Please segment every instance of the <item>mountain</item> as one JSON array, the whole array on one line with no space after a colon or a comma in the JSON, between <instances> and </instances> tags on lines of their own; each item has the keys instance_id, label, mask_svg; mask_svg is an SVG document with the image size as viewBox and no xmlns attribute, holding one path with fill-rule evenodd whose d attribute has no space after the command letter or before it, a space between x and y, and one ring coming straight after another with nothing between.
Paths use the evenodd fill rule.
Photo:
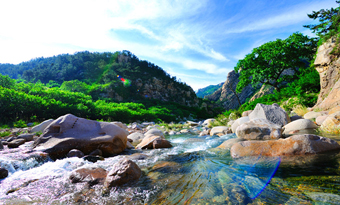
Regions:
<instances>
[{"instance_id":1,"label":"mountain","mask_svg":"<svg viewBox=\"0 0 340 205\"><path fill-rule=\"evenodd\" d=\"M81 92L91 95L94 99L109 98L116 102L132 102L150 99L155 99L163 101L169 101L191 107L199 107L199 100L192 88L184 83L176 81L176 77L172 77L161 68L147 61L140 60L129 51L115 52L93 53L85 51L71 55L66 54L45 58L37 58L17 65L9 64L0 64L0 73L4 75L8 75L12 78L16 79L20 78L29 82L35 82L40 81L46 84L61 86L65 90Z\"/></svg>"},{"instance_id":2,"label":"mountain","mask_svg":"<svg viewBox=\"0 0 340 205\"><path fill-rule=\"evenodd\" d=\"M196 93L197 97L204 98L204 97L213 93L220 88L221 88L224 83L223 82L217 85L210 85L206 87L199 89L198 90Z\"/></svg>"}]
</instances>

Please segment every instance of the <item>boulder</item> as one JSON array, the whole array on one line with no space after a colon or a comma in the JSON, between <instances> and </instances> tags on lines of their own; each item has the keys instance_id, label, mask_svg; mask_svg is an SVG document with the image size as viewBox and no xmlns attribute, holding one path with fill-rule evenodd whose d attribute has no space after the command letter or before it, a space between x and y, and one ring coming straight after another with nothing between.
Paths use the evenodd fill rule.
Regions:
<instances>
[{"instance_id":1,"label":"boulder","mask_svg":"<svg viewBox=\"0 0 340 205\"><path fill-rule=\"evenodd\" d=\"M164 138L164 135L162 131L156 128L153 128L149 130L143 135L147 136L150 135L159 136L163 138Z\"/></svg>"},{"instance_id":2,"label":"boulder","mask_svg":"<svg viewBox=\"0 0 340 205\"><path fill-rule=\"evenodd\" d=\"M51 119L48 119L50 120L46 120L41 123L40 124L33 127L30 131L32 133L39 132L43 132L45 128L49 125L55 120Z\"/></svg>"},{"instance_id":3,"label":"boulder","mask_svg":"<svg viewBox=\"0 0 340 205\"><path fill-rule=\"evenodd\" d=\"M338 132L338 131L340 128L340 111L338 112L336 112L328 116L323 122L320 127L321 130L332 133L334 132Z\"/></svg>"},{"instance_id":4,"label":"boulder","mask_svg":"<svg viewBox=\"0 0 340 205\"><path fill-rule=\"evenodd\" d=\"M309 134L305 135L294 135L285 139L273 140L260 141L256 140L252 141L247 141L239 142L233 145L231 149L231 157L236 158L250 156L278 156L295 155L316 154L329 151L336 150L340 149L340 145L335 141L331 139L314 135Z\"/></svg>"},{"instance_id":5,"label":"boulder","mask_svg":"<svg viewBox=\"0 0 340 205\"><path fill-rule=\"evenodd\" d=\"M321 112L317 112L311 111L307 113L302 117L305 119L315 119L319 116L322 116L322 113Z\"/></svg>"},{"instance_id":6,"label":"boulder","mask_svg":"<svg viewBox=\"0 0 340 205\"><path fill-rule=\"evenodd\" d=\"M304 118L298 115L294 115L290 117L291 122L297 120L302 119Z\"/></svg>"},{"instance_id":7,"label":"boulder","mask_svg":"<svg viewBox=\"0 0 340 205\"><path fill-rule=\"evenodd\" d=\"M75 157L81 158L85 156L84 153L79 150L75 149L73 149L69 151L67 155L68 158Z\"/></svg>"},{"instance_id":8,"label":"boulder","mask_svg":"<svg viewBox=\"0 0 340 205\"><path fill-rule=\"evenodd\" d=\"M324 116L320 116L315 119L316 124L320 126L322 125L322 124L325 120L326 118L327 120L328 115L322 115Z\"/></svg>"},{"instance_id":9,"label":"boulder","mask_svg":"<svg viewBox=\"0 0 340 205\"><path fill-rule=\"evenodd\" d=\"M208 118L210 119L206 119L203 123L202 125L204 126L208 126L212 123L216 121L214 118Z\"/></svg>"},{"instance_id":10,"label":"boulder","mask_svg":"<svg viewBox=\"0 0 340 205\"><path fill-rule=\"evenodd\" d=\"M100 122L77 117L71 114L67 114L58 118L49 125L41 136L35 140L33 147L37 150L42 150L47 153L48 153L51 158L64 158L68 152L73 149L77 149L81 151L86 155L99 148L103 152L103 156L112 156L121 153L126 147L128 132L114 124L106 122Z\"/></svg>"},{"instance_id":11,"label":"boulder","mask_svg":"<svg viewBox=\"0 0 340 205\"><path fill-rule=\"evenodd\" d=\"M238 138L232 138L234 139L229 139L225 141L220 145L216 148L227 150L230 150L232 146L238 142L244 141L244 139Z\"/></svg>"},{"instance_id":12,"label":"boulder","mask_svg":"<svg viewBox=\"0 0 340 205\"><path fill-rule=\"evenodd\" d=\"M171 131L170 130L169 135L175 135L177 133L175 131Z\"/></svg>"},{"instance_id":13,"label":"boulder","mask_svg":"<svg viewBox=\"0 0 340 205\"><path fill-rule=\"evenodd\" d=\"M278 125L273 123L268 120L264 119L255 119L248 122L246 122L241 125L236 129L236 133L237 137L248 140L260 140L279 139L282 135L282 131L281 126Z\"/></svg>"},{"instance_id":14,"label":"boulder","mask_svg":"<svg viewBox=\"0 0 340 205\"><path fill-rule=\"evenodd\" d=\"M132 140L132 143L130 144L137 144L141 142L145 136L144 134L138 132L134 132L136 133L133 133L127 136L127 138Z\"/></svg>"},{"instance_id":15,"label":"boulder","mask_svg":"<svg viewBox=\"0 0 340 205\"><path fill-rule=\"evenodd\" d=\"M186 129L182 129L181 131L180 129L180 133L185 134L190 133L190 130Z\"/></svg>"},{"instance_id":16,"label":"boulder","mask_svg":"<svg viewBox=\"0 0 340 205\"><path fill-rule=\"evenodd\" d=\"M144 138L143 138L142 142L137 145L136 148L137 149L152 149L153 147L153 141L155 141L157 139L165 139L164 137L155 135L148 135Z\"/></svg>"},{"instance_id":17,"label":"boulder","mask_svg":"<svg viewBox=\"0 0 340 205\"><path fill-rule=\"evenodd\" d=\"M128 128L126 125L121 122L115 121L114 122L110 122L115 125L116 125L121 128L125 130L129 129Z\"/></svg>"},{"instance_id":18,"label":"boulder","mask_svg":"<svg viewBox=\"0 0 340 205\"><path fill-rule=\"evenodd\" d=\"M11 142L9 142L7 146L9 147L7 148L16 148L25 143L27 141L24 139L16 139L12 140Z\"/></svg>"},{"instance_id":19,"label":"boulder","mask_svg":"<svg viewBox=\"0 0 340 205\"><path fill-rule=\"evenodd\" d=\"M97 167L94 167L90 168L82 168L74 170L71 174L69 178L70 179L72 183L86 182L90 185L101 184L103 184L105 180L107 175L107 171L105 169Z\"/></svg>"},{"instance_id":20,"label":"boulder","mask_svg":"<svg viewBox=\"0 0 340 205\"><path fill-rule=\"evenodd\" d=\"M95 150L90 153L89 154L89 155L96 156L102 156L103 154L101 150L99 149L97 149ZM128 145L128 142L127 143Z\"/></svg>"},{"instance_id":21,"label":"boulder","mask_svg":"<svg viewBox=\"0 0 340 205\"><path fill-rule=\"evenodd\" d=\"M167 140L163 139L157 139L153 141L153 147L154 149L165 148L170 148L172 147L171 143Z\"/></svg>"},{"instance_id":22,"label":"boulder","mask_svg":"<svg viewBox=\"0 0 340 205\"><path fill-rule=\"evenodd\" d=\"M0 150L4 149L2 141L0 139Z\"/></svg>"},{"instance_id":23,"label":"boulder","mask_svg":"<svg viewBox=\"0 0 340 205\"><path fill-rule=\"evenodd\" d=\"M250 121L249 116L245 117L238 118L232 125L231 128L233 133L235 133L238 126L244 123L249 121L249 119Z\"/></svg>"},{"instance_id":24,"label":"boulder","mask_svg":"<svg viewBox=\"0 0 340 205\"><path fill-rule=\"evenodd\" d=\"M185 123L191 126L198 126L199 124L199 123L192 121L188 121Z\"/></svg>"},{"instance_id":25,"label":"boulder","mask_svg":"<svg viewBox=\"0 0 340 205\"><path fill-rule=\"evenodd\" d=\"M252 120L259 118L266 119L271 122L278 125L283 126L289 123L290 121L290 119L286 112L277 104L275 103L271 105L266 105L259 103L258 103L253 111L249 115L249 119Z\"/></svg>"},{"instance_id":26,"label":"boulder","mask_svg":"<svg viewBox=\"0 0 340 205\"><path fill-rule=\"evenodd\" d=\"M221 136L226 134L231 133L230 127L222 126L216 126L218 127L213 127L210 132L210 136L216 135Z\"/></svg>"},{"instance_id":27,"label":"boulder","mask_svg":"<svg viewBox=\"0 0 340 205\"><path fill-rule=\"evenodd\" d=\"M293 131L298 130L313 129L317 129L318 127L314 122L308 119L300 119L289 123L283 127L284 129L283 135L284 134L288 134Z\"/></svg>"},{"instance_id":28,"label":"boulder","mask_svg":"<svg viewBox=\"0 0 340 205\"><path fill-rule=\"evenodd\" d=\"M22 134L18 136L17 139L25 139L26 142L33 141L33 139L34 135L32 134Z\"/></svg>"},{"instance_id":29,"label":"boulder","mask_svg":"<svg viewBox=\"0 0 340 205\"><path fill-rule=\"evenodd\" d=\"M129 182L133 182L139 180L140 177L142 173L141 170L136 163L131 160L127 159L123 159L115 164L110 172L108 173L104 183L104 187L107 188L113 187L120 186Z\"/></svg>"},{"instance_id":30,"label":"boulder","mask_svg":"<svg viewBox=\"0 0 340 205\"><path fill-rule=\"evenodd\" d=\"M249 114L254 110L247 110L249 111L245 111L242 113L242 117L246 117L250 115Z\"/></svg>"},{"instance_id":31,"label":"boulder","mask_svg":"<svg viewBox=\"0 0 340 205\"><path fill-rule=\"evenodd\" d=\"M0 179L3 179L7 177L8 175L8 170L4 168L1 168L0 166Z\"/></svg>"},{"instance_id":32,"label":"boulder","mask_svg":"<svg viewBox=\"0 0 340 205\"><path fill-rule=\"evenodd\" d=\"M210 134L210 130L204 130L198 135L201 136L205 136Z\"/></svg>"}]
</instances>

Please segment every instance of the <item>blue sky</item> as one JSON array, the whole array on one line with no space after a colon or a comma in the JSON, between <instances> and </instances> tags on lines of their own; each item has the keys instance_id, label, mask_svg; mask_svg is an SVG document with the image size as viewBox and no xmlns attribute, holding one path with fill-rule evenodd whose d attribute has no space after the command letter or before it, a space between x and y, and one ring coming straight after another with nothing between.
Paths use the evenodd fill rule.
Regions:
<instances>
[{"instance_id":1,"label":"blue sky","mask_svg":"<svg viewBox=\"0 0 340 205\"><path fill-rule=\"evenodd\" d=\"M185 82L195 90L213 84L224 82L228 73L233 69L239 59L241 59L253 49L264 43L280 38L286 38L293 33L298 31L307 35L314 36L311 32L302 26L313 22L306 15L311 12L323 8L338 7L334 0L282 0L278 1L268 0L180 0L176 1L158 0L111 0L91 1L87 0L29 1L25 0L19 1L0 1L0 63L11 63L15 64L42 56L46 57L66 53L73 53L86 50L96 52L128 50L141 59L149 61L161 67L170 74Z\"/></svg>"}]
</instances>

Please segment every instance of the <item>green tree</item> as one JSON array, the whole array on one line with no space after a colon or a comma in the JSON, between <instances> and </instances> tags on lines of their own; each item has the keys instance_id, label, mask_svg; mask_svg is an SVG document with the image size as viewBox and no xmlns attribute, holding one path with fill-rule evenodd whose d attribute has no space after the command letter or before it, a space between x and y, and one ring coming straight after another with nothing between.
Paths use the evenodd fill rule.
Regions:
<instances>
[{"instance_id":1,"label":"green tree","mask_svg":"<svg viewBox=\"0 0 340 205\"><path fill-rule=\"evenodd\" d=\"M309 28L324 41L337 34L340 32L340 7L335 8L327 9L322 9L318 11L313 11L313 13L312 14L308 14L308 17L314 20L318 19L319 20L319 24L304 25L304 27ZM335 2L340 4L339 0Z\"/></svg>"},{"instance_id":2,"label":"green tree","mask_svg":"<svg viewBox=\"0 0 340 205\"><path fill-rule=\"evenodd\" d=\"M285 82L290 82L295 79L299 72L306 67L306 59L309 63L315 53L317 43L315 38L310 38L299 33L295 33L284 40L278 39L274 41L266 43L257 48L253 49L252 53L248 54L244 59L238 61L237 66L234 68L236 72L240 72L240 80L235 91L241 92L244 87L251 83L254 88L261 83L273 86L278 92ZM285 75L284 71L292 70L296 73L293 75Z\"/></svg>"}]
</instances>

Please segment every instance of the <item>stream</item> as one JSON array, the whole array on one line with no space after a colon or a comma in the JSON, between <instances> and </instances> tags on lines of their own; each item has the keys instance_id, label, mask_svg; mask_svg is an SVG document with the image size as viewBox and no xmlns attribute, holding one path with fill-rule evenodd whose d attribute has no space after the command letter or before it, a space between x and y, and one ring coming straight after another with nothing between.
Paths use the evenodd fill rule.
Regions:
<instances>
[{"instance_id":1,"label":"stream","mask_svg":"<svg viewBox=\"0 0 340 205\"><path fill-rule=\"evenodd\" d=\"M0 152L0 166L9 170L9 176L0 181L0 204L198 204L328 204L340 204L340 152L334 152L316 155L285 157L249 157L241 159L232 159L229 151L215 148L226 140L236 137L233 133L219 137L210 136L198 137L197 135L185 134L165 137L172 143L173 148L149 150L131 150L125 151L118 156L93 163L79 158L67 158L55 161L51 160L43 153L33 152L30 149L32 142L26 143L18 148L12 149L6 148ZM94 167L100 167L108 170L125 155L135 154L140 153L147 155L147 159L139 160L134 160L142 170L142 175L138 182L111 189L109 193L104 194L102 185L89 186L85 183L71 184L69 177L72 171L79 168ZM338 137L326 136L338 141Z\"/></svg>"}]
</instances>

